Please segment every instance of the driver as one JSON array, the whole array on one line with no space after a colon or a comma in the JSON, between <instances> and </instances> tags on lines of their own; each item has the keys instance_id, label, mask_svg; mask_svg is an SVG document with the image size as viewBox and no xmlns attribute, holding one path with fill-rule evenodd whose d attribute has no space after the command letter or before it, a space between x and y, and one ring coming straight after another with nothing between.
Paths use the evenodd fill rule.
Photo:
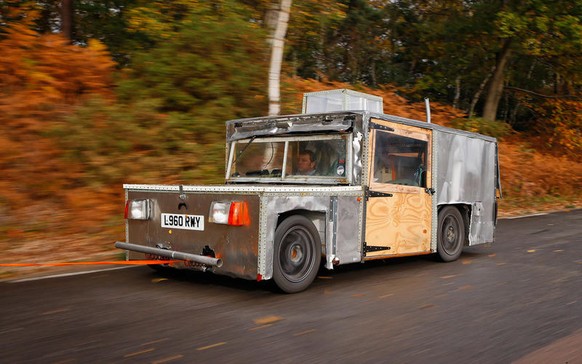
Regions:
<instances>
[{"instance_id":1,"label":"driver","mask_svg":"<svg viewBox=\"0 0 582 364\"><path fill-rule=\"evenodd\" d=\"M314 154L311 150L304 150L299 153L297 161L297 174L302 175L314 175L316 166Z\"/></svg>"}]
</instances>

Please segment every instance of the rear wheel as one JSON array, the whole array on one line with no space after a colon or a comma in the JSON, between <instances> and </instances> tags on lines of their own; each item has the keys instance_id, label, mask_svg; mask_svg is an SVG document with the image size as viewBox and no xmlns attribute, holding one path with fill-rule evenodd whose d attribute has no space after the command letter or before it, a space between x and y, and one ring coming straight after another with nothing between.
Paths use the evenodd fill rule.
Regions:
<instances>
[{"instance_id":1,"label":"rear wheel","mask_svg":"<svg viewBox=\"0 0 582 364\"><path fill-rule=\"evenodd\" d=\"M318 231L311 221L305 217L300 215L295 215L287 218L278 226L275 232L275 241L273 265L273 278L277 286L283 291L287 293L295 293L305 290L313 281L317 275L321 258L321 242Z\"/></svg>"},{"instance_id":2,"label":"rear wheel","mask_svg":"<svg viewBox=\"0 0 582 364\"><path fill-rule=\"evenodd\" d=\"M445 206L438 214L437 251L439 258L443 261L448 262L456 260L460 257L465 243L465 225L461 214L457 208L453 206Z\"/></svg>"}]
</instances>

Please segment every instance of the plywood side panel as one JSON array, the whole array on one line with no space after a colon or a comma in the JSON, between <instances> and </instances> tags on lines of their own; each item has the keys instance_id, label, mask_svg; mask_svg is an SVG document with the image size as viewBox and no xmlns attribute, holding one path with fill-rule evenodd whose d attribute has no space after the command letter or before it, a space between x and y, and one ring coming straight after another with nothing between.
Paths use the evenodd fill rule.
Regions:
<instances>
[{"instance_id":1,"label":"plywood side panel","mask_svg":"<svg viewBox=\"0 0 582 364\"><path fill-rule=\"evenodd\" d=\"M386 255L408 255L414 253L430 251L431 221L431 202L430 195L423 193L421 194L396 194L392 197L384 198L370 198L367 205L366 228L366 244L374 246L389 246L390 250L386 251L368 252L365 257L376 257Z\"/></svg>"}]
</instances>

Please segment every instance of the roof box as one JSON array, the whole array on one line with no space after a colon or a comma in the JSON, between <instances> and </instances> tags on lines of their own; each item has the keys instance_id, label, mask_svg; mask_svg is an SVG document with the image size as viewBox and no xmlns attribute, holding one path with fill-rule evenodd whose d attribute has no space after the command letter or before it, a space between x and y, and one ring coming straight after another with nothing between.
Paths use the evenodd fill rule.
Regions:
<instances>
[{"instance_id":1,"label":"roof box","mask_svg":"<svg viewBox=\"0 0 582 364\"><path fill-rule=\"evenodd\" d=\"M303 102L303 108L302 112L305 114L310 113L322 113L340 111L355 111L364 110L379 113L383 113L383 101L381 97L346 89L332 90L304 93Z\"/></svg>"}]
</instances>

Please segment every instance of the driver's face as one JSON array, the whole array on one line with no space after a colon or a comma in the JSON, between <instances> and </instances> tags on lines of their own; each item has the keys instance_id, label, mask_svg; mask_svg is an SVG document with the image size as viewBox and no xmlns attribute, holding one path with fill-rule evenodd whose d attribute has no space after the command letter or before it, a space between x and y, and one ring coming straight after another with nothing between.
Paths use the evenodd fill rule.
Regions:
<instances>
[{"instance_id":1,"label":"driver's face","mask_svg":"<svg viewBox=\"0 0 582 364\"><path fill-rule=\"evenodd\" d=\"M309 155L310 154L300 154L298 158L297 165L298 170L300 173L304 173L309 172L313 170L315 166L315 164L311 159Z\"/></svg>"}]
</instances>

